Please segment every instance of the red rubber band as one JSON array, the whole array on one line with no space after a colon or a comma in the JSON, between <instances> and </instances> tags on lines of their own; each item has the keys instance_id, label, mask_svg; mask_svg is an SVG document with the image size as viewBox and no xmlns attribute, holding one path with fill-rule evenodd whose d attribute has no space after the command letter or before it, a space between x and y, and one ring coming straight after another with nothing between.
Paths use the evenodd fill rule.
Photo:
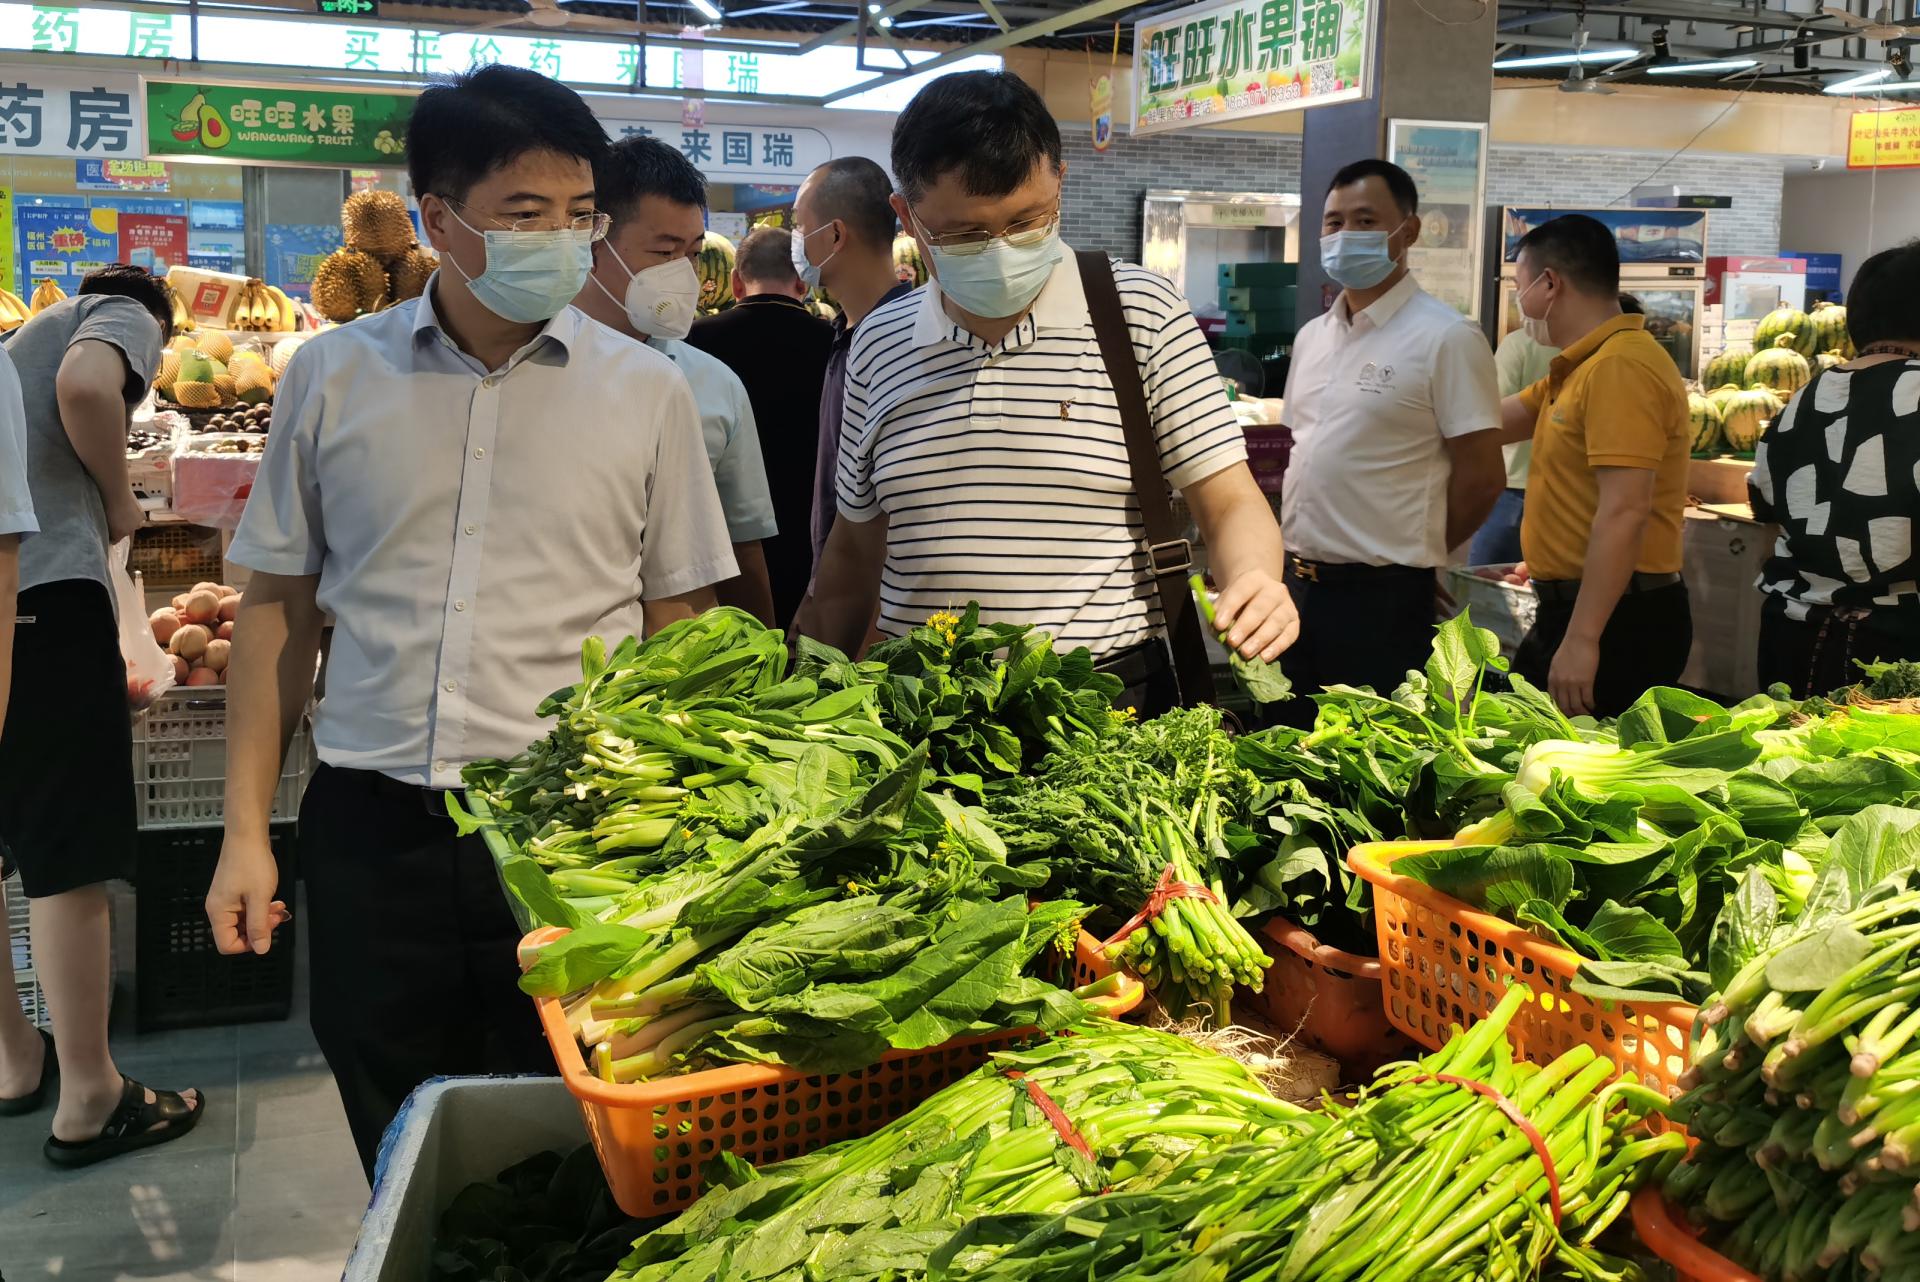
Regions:
<instances>
[{"instance_id":1,"label":"red rubber band","mask_svg":"<svg viewBox=\"0 0 1920 1282\"><path fill-rule=\"evenodd\" d=\"M1096 1160L1090 1146L1061 1108L1039 1085L1020 1070L1005 1070L1004 1075L1011 1080L1022 1083L1032 1101L1051 1124L1063 1141L1090 1161Z\"/></svg>"},{"instance_id":2,"label":"red rubber band","mask_svg":"<svg viewBox=\"0 0 1920 1282\"><path fill-rule=\"evenodd\" d=\"M1204 885L1174 881L1172 867L1168 865L1142 908L1113 935L1101 943L1101 952L1106 952L1163 913L1172 901L1184 898L1193 898L1216 904L1221 903L1220 897L1210 888Z\"/></svg>"},{"instance_id":3,"label":"red rubber band","mask_svg":"<svg viewBox=\"0 0 1920 1282\"><path fill-rule=\"evenodd\" d=\"M1538 1129L1510 1099L1488 1084L1450 1074L1421 1074L1409 1080L1411 1084L1427 1081L1435 1081L1464 1087L1490 1100L1528 1139L1541 1162L1547 1178L1551 1212L1556 1229L1561 1226L1562 1208L1559 1178L1546 1141Z\"/></svg>"}]
</instances>

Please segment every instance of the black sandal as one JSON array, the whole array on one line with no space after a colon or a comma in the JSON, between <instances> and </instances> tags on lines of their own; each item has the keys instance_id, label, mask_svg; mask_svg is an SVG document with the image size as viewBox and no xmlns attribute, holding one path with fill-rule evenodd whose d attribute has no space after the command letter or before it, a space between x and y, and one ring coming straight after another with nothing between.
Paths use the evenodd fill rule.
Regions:
<instances>
[{"instance_id":1,"label":"black sandal","mask_svg":"<svg viewBox=\"0 0 1920 1282\"><path fill-rule=\"evenodd\" d=\"M82 1141L66 1141L50 1136L42 1149L49 1162L67 1168L85 1167L129 1152L178 1139L193 1129L206 1108L204 1096L189 1104L179 1092L156 1090L154 1102L146 1101L147 1087L123 1075L123 1089L120 1101L97 1137Z\"/></svg>"},{"instance_id":2,"label":"black sandal","mask_svg":"<svg viewBox=\"0 0 1920 1282\"><path fill-rule=\"evenodd\" d=\"M17 1116L31 1114L44 1106L50 1096L51 1086L58 1075L58 1063L54 1043L50 1035L43 1029L37 1029L44 1045L44 1058L39 1080L34 1090L25 1096L8 1098L0 1097L0 1116Z\"/></svg>"}]
</instances>

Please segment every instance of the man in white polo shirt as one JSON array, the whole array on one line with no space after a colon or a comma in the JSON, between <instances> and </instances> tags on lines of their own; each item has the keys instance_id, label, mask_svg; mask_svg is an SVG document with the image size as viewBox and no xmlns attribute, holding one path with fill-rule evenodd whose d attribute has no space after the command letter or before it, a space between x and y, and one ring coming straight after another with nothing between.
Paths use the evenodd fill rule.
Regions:
<instances>
[{"instance_id":1,"label":"man in white polo shirt","mask_svg":"<svg viewBox=\"0 0 1920 1282\"><path fill-rule=\"evenodd\" d=\"M1294 347L1282 421L1294 434L1281 516L1289 555L1285 580L1300 610L1303 639L1283 663L1298 695L1338 684L1369 686L1388 693L1426 660L1435 619L1435 569L1482 524L1504 484L1498 383L1493 355L1483 335L1455 309L1422 291L1403 263L1420 230L1416 188L1404 170L1383 160L1362 160L1336 173L1326 197L1321 248L1323 266L1344 291L1331 309L1302 328ZM1298 699L1290 707L1311 716L1313 704Z\"/></svg>"},{"instance_id":2,"label":"man in white polo shirt","mask_svg":"<svg viewBox=\"0 0 1920 1282\"><path fill-rule=\"evenodd\" d=\"M1063 647L1085 645L1129 686L1129 701L1145 715L1173 702L1162 618L1116 398L1094 330L1080 267L1058 239L1062 163L1059 130L1036 92L1010 73L961 73L929 83L897 120L893 134L894 208L923 249L935 280L877 309L861 324L848 359L837 484L839 514L825 548L814 594L796 622L800 630L845 649L859 646L877 609L880 632L900 635L938 611L978 600L987 619L1041 626ZM1111 267L1144 390L1162 475L1187 500L1202 534L1228 640L1245 654L1273 659L1290 643L1298 626L1284 587L1279 527L1246 466L1244 444L1204 341L1182 297L1167 281L1136 266Z\"/></svg>"}]
</instances>

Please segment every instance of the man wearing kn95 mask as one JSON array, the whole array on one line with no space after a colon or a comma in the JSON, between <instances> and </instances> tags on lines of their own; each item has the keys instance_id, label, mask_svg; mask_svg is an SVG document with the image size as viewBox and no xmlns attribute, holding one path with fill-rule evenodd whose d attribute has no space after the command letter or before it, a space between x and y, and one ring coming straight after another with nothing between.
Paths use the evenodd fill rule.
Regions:
<instances>
[{"instance_id":1,"label":"man wearing kn95 mask","mask_svg":"<svg viewBox=\"0 0 1920 1282\"><path fill-rule=\"evenodd\" d=\"M699 281L694 265L705 241L706 180L676 148L652 137L636 137L612 144L595 164L595 204L613 220L605 238L595 246L592 270L574 305L605 325L641 341L670 358L689 383L699 410L703 440L721 500L739 574L715 586L718 603L742 608L769 625L775 623L769 574L762 543L776 534L776 522L751 403L743 383L723 362L684 341L696 318Z\"/></svg>"}]
</instances>

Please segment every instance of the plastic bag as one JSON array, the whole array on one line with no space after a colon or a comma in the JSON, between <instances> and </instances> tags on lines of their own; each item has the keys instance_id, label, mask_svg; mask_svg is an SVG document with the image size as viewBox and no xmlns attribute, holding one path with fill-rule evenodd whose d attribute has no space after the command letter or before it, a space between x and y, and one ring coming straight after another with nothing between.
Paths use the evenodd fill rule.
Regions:
<instances>
[{"instance_id":1,"label":"plastic bag","mask_svg":"<svg viewBox=\"0 0 1920 1282\"><path fill-rule=\"evenodd\" d=\"M149 624L145 603L128 568L131 539L114 544L109 551L109 570L113 583L121 652L126 668L128 703L135 710L143 710L176 684L176 670L172 659L156 640Z\"/></svg>"}]
</instances>

